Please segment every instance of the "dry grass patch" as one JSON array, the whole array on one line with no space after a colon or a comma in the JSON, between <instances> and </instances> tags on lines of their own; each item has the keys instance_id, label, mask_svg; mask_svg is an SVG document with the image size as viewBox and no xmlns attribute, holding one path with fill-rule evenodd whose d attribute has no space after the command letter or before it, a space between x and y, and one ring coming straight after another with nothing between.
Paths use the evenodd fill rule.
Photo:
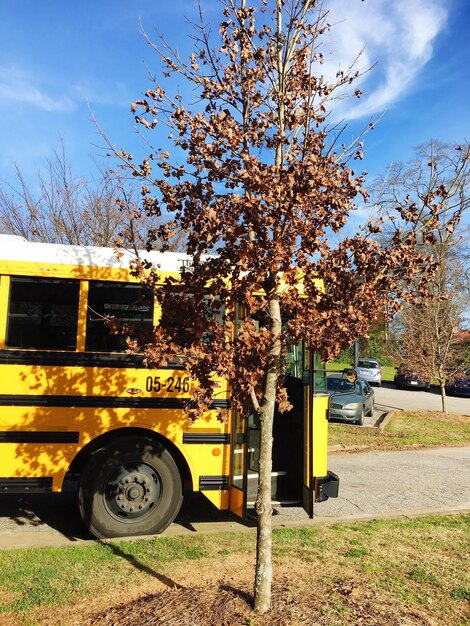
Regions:
<instances>
[{"instance_id":1,"label":"dry grass patch","mask_svg":"<svg viewBox=\"0 0 470 626\"><path fill-rule=\"evenodd\" d=\"M470 445L470 417L461 415L424 411L396 411L390 415L384 428L366 428L336 423L329 423L329 446L338 446L350 449L354 448L361 451L368 450L382 450L405 449L409 447L426 447Z\"/></svg>"},{"instance_id":2,"label":"dry grass patch","mask_svg":"<svg viewBox=\"0 0 470 626\"><path fill-rule=\"evenodd\" d=\"M359 589L350 581L339 582L335 587L328 588L313 584L307 585L300 581L290 578L274 584L272 599L274 608L263 616L255 616L250 609L251 597L251 587L235 588L223 584L210 588L193 588L168 591L145 597L131 605L125 605L93 617L92 626L155 626L159 625L174 626L233 626L237 625L256 626L338 626L346 624L362 624L370 626L402 626L420 625L431 626L436 622L410 608L383 599L370 589Z\"/></svg>"}]
</instances>

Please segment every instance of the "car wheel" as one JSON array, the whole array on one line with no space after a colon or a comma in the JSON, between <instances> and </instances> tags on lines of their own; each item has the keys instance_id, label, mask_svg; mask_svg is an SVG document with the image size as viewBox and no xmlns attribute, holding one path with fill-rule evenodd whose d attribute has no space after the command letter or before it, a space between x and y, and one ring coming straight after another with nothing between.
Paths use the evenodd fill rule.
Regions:
<instances>
[{"instance_id":1,"label":"car wheel","mask_svg":"<svg viewBox=\"0 0 470 626\"><path fill-rule=\"evenodd\" d=\"M105 538L138 535L157 534L163 531L176 517L182 502L182 483L180 473L173 457L163 444L150 438L137 436L115 440L92 456L81 477L78 496L80 511L85 524L96 537Z\"/></svg>"},{"instance_id":2,"label":"car wheel","mask_svg":"<svg viewBox=\"0 0 470 626\"><path fill-rule=\"evenodd\" d=\"M368 415L369 417L373 417L374 413L374 409L375 409L374 403L373 403L370 410Z\"/></svg>"},{"instance_id":3,"label":"car wheel","mask_svg":"<svg viewBox=\"0 0 470 626\"><path fill-rule=\"evenodd\" d=\"M355 421L355 424L362 426L364 423L365 412L364 407L362 407L361 414L360 418Z\"/></svg>"}]
</instances>

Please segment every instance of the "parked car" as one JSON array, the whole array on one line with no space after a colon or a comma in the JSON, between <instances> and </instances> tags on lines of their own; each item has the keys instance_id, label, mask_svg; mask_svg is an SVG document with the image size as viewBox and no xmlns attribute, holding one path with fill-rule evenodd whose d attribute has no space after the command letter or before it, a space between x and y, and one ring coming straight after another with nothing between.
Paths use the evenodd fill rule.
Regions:
<instances>
[{"instance_id":1,"label":"parked car","mask_svg":"<svg viewBox=\"0 0 470 626\"><path fill-rule=\"evenodd\" d=\"M364 358L359 358L357 364L356 369L358 377L362 378L371 384L377 384L380 388L382 381L382 373L380 364L377 360Z\"/></svg>"},{"instance_id":2,"label":"parked car","mask_svg":"<svg viewBox=\"0 0 470 626\"><path fill-rule=\"evenodd\" d=\"M331 375L326 378L327 393L331 396L330 403L330 418L363 425L365 416L372 416L374 411L374 392L367 381L358 378L355 382L352 382L342 375Z\"/></svg>"},{"instance_id":3,"label":"parked car","mask_svg":"<svg viewBox=\"0 0 470 626\"><path fill-rule=\"evenodd\" d=\"M402 362L397 369L394 379L395 384L397 389L413 388L414 389L423 389L429 392L430 386L430 379L421 373L415 371L414 370Z\"/></svg>"},{"instance_id":4,"label":"parked car","mask_svg":"<svg viewBox=\"0 0 470 626\"><path fill-rule=\"evenodd\" d=\"M445 387L446 393L450 395L470 397L470 368L465 368L463 375L447 383Z\"/></svg>"}]
</instances>

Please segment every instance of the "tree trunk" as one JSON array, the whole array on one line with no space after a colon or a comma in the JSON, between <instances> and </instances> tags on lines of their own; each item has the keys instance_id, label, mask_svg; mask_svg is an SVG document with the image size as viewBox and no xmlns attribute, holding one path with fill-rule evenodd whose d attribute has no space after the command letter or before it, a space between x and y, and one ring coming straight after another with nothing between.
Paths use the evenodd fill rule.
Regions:
<instances>
[{"instance_id":1,"label":"tree trunk","mask_svg":"<svg viewBox=\"0 0 470 626\"><path fill-rule=\"evenodd\" d=\"M257 541L256 564L254 594L254 608L257 613L264 613L270 609L271 603L272 568L272 487L271 483L272 465L273 430L277 384L279 373L281 348L280 337L282 326L279 298L276 292L276 285L274 279L266 290L268 297L271 322L272 346L269 354L264 396L259 412L260 422L260 436L259 477L257 499L255 506L257 513Z\"/></svg>"},{"instance_id":2,"label":"tree trunk","mask_svg":"<svg viewBox=\"0 0 470 626\"><path fill-rule=\"evenodd\" d=\"M444 382L441 382L440 385L441 401L442 407L442 411L447 414L447 399Z\"/></svg>"},{"instance_id":3,"label":"tree trunk","mask_svg":"<svg viewBox=\"0 0 470 626\"><path fill-rule=\"evenodd\" d=\"M271 603L272 563L272 516L271 493L272 447L273 439L272 435L274 412L270 406L264 406L259 417L261 423L260 434L259 478L257 498L255 506L257 513L257 540L256 563L254 594L254 608L257 613L264 613L270 609Z\"/></svg>"}]
</instances>

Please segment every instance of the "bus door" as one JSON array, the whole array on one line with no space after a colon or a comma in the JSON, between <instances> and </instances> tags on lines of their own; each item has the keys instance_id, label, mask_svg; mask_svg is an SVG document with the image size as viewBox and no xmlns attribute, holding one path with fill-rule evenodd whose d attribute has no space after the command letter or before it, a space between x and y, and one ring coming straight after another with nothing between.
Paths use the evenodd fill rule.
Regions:
<instances>
[{"instance_id":1,"label":"bus door","mask_svg":"<svg viewBox=\"0 0 470 626\"><path fill-rule=\"evenodd\" d=\"M285 383L292 409L285 413L275 413L273 429L272 480L272 506L303 506L309 515L313 516L313 502L324 499L329 495L334 495L332 490L327 494L326 486L329 476L326 466L327 458L327 419L328 397L324 391L324 378L322 371L314 372L315 358L303 345L291 346L285 365ZM256 500L258 484L260 433L259 421L254 413L245 419L235 411L232 434L232 469L230 485L230 511L245 519L248 509L253 508Z\"/></svg>"},{"instance_id":2,"label":"bus door","mask_svg":"<svg viewBox=\"0 0 470 626\"><path fill-rule=\"evenodd\" d=\"M303 351L301 346L291 347L286 363L285 382L293 409L287 413L276 412L274 417L271 485L273 506L294 506L302 503L302 478L304 469L303 456L304 416L304 398L302 376ZM245 419L235 411L233 420L232 437L232 472L230 484L230 510L241 517L246 518L248 510L253 509L257 498L259 471L260 437L260 427L259 418L253 412Z\"/></svg>"},{"instance_id":3,"label":"bus door","mask_svg":"<svg viewBox=\"0 0 470 626\"><path fill-rule=\"evenodd\" d=\"M229 488L229 510L242 519L246 519L247 515L248 470L248 455L249 451L248 438L248 424L247 420L236 408L232 408L232 431L230 435L231 439L231 456ZM238 333L239 327L243 324L243 320L247 314L247 309L239 304L235 309L235 333Z\"/></svg>"},{"instance_id":4,"label":"bus door","mask_svg":"<svg viewBox=\"0 0 470 626\"><path fill-rule=\"evenodd\" d=\"M304 509L310 517L313 517L314 487L313 489L313 432L314 430L312 422L314 408L313 389L315 388L314 359L313 353L304 346L303 355L303 369L302 374L304 409L304 415L303 460L302 504Z\"/></svg>"},{"instance_id":5,"label":"bus door","mask_svg":"<svg viewBox=\"0 0 470 626\"><path fill-rule=\"evenodd\" d=\"M232 442L231 451L232 455L231 462L231 477L229 489L229 507L230 511L245 520L247 516L248 488L248 458L249 450L248 445L247 428L248 424L246 419L240 414L238 410L234 409L233 417L231 438Z\"/></svg>"}]
</instances>

